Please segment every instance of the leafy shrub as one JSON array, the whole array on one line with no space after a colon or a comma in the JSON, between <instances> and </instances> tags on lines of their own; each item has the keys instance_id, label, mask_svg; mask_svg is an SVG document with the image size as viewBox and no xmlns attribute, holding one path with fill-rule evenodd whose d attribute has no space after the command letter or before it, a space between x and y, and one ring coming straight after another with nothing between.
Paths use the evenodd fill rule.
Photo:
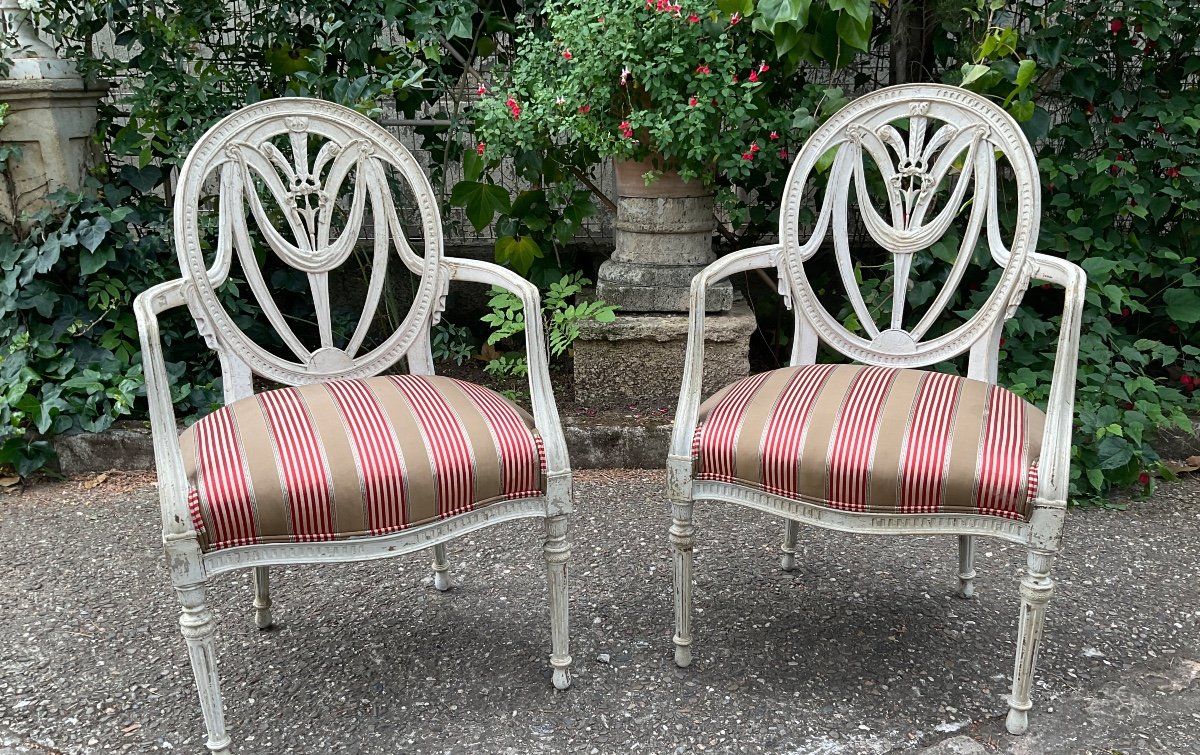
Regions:
<instances>
[{"instance_id":1,"label":"leafy shrub","mask_svg":"<svg viewBox=\"0 0 1200 755\"><path fill-rule=\"evenodd\" d=\"M543 295L542 314L551 358L564 356L580 333L579 324L586 321L609 322L615 320L615 307L599 300L571 303L590 281L577 272L566 276L551 285ZM492 346L525 332L525 314L521 300L506 289L493 286L488 304L492 311L480 318L492 328L486 343ZM526 375L528 370L526 355L509 353L490 360L484 370L489 374L505 377Z\"/></svg>"},{"instance_id":2,"label":"leafy shrub","mask_svg":"<svg viewBox=\"0 0 1200 755\"><path fill-rule=\"evenodd\" d=\"M457 365L461 365L472 357L475 352L475 339L471 332L468 328L443 321L437 324L432 330L431 347L433 359L440 361L452 361Z\"/></svg>"},{"instance_id":3,"label":"leafy shrub","mask_svg":"<svg viewBox=\"0 0 1200 755\"><path fill-rule=\"evenodd\" d=\"M1200 70L1200 7L1178 0L1136 0L1098 5L1057 0L1044 4L1022 0L1003 4L1006 22L982 7L975 22L969 15L943 19L943 56L972 61L959 69L950 63L946 78L1005 100L1036 143L1044 194L1040 250L1080 263L1089 275L1087 306L1083 314L1072 488L1077 500L1099 500L1122 486L1136 484L1149 491L1156 473L1170 475L1149 443L1162 428L1194 429L1188 416L1200 410L1200 264L1200 90L1194 85ZM1009 380L1026 387L1029 399L1045 403L1053 352L1048 307L1019 315L1012 329L1020 334L1008 354Z\"/></svg>"}]
</instances>

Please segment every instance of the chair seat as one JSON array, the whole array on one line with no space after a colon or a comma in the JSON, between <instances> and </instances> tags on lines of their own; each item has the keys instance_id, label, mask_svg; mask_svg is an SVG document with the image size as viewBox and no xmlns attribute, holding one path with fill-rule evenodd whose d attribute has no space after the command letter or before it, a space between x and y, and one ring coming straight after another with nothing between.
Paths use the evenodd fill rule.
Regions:
<instances>
[{"instance_id":1,"label":"chair seat","mask_svg":"<svg viewBox=\"0 0 1200 755\"><path fill-rule=\"evenodd\" d=\"M381 535L460 514L500 501L544 494L544 453L531 416L497 393L463 381L437 376L398 375L328 382L263 392L221 408L183 432L180 439L189 490L189 507L204 550L261 543L312 542Z\"/></svg>"},{"instance_id":2,"label":"chair seat","mask_svg":"<svg viewBox=\"0 0 1200 755\"><path fill-rule=\"evenodd\" d=\"M975 380L926 371L850 365L806 365L753 375L725 387L702 405L693 442L693 478L745 485L771 494L843 511L900 514L952 513L988 515L1028 521L1037 487L1037 469L1045 414L1006 389Z\"/></svg>"}]
</instances>

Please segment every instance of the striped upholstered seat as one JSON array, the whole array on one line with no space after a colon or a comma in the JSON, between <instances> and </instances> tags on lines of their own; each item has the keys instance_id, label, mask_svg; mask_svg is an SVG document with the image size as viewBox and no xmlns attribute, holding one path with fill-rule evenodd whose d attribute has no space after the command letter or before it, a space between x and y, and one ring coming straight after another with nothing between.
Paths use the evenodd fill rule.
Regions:
<instances>
[{"instance_id":1,"label":"striped upholstered seat","mask_svg":"<svg viewBox=\"0 0 1200 755\"><path fill-rule=\"evenodd\" d=\"M852 365L812 365L774 370L739 380L712 396L701 408L693 445L694 478L747 485L772 494L846 511L910 514L925 513L983 514L1027 521L1035 492L1044 414L1006 389L977 381L933 372Z\"/></svg>"},{"instance_id":2,"label":"striped upholstered seat","mask_svg":"<svg viewBox=\"0 0 1200 755\"><path fill-rule=\"evenodd\" d=\"M215 411L184 432L180 439L189 487L189 506L204 550L260 543L320 541L385 534L469 511L496 501L541 495L544 491L541 441L528 414L495 392L446 377L406 375L335 381L263 392Z\"/></svg>"}]
</instances>

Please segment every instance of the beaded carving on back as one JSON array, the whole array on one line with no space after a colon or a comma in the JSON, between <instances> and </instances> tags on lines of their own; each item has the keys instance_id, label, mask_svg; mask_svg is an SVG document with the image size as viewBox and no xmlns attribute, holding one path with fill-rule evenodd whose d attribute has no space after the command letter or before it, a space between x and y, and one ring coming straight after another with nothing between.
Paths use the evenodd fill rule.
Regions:
<instances>
[{"instance_id":1,"label":"beaded carving on back","mask_svg":"<svg viewBox=\"0 0 1200 755\"><path fill-rule=\"evenodd\" d=\"M175 228L180 265L189 281L188 303L204 334L219 348L230 350L256 373L286 384L301 384L334 377L359 377L377 374L403 357L438 308L445 282L440 279L441 223L433 191L414 157L387 132L365 116L332 103L286 98L261 102L222 121L199 141L182 169L175 209ZM410 307L400 326L361 355L378 312L393 251L406 269L420 278ZM237 325L217 295L235 261L279 347L270 351ZM311 298L313 320L307 332L298 332L295 317L279 304L273 280L263 275L266 262L301 272ZM335 328L331 298L331 276L353 258L363 270L362 308L352 326ZM403 184L419 211L419 229L425 243L420 255L407 240L393 197L394 186ZM216 188L216 241L211 238L212 208L201 210L201 202Z\"/></svg>"},{"instance_id":2,"label":"beaded carving on back","mask_svg":"<svg viewBox=\"0 0 1200 755\"><path fill-rule=\"evenodd\" d=\"M790 173L780 219L781 271L794 304L824 341L852 359L871 364L911 367L927 366L964 352L1013 312L1030 280L1027 259L1036 244L1041 203L1034 154L1018 126L1001 108L974 94L954 87L910 85L883 89L852 102L816 131ZM929 335L950 304L980 244L986 244L988 264L998 264L1002 270L984 304L961 325ZM828 311L810 277L815 257L831 235L837 274L859 327L854 333ZM862 275L851 246L852 216L856 212L858 237L882 249L891 295L874 311L862 293ZM922 303L922 311L908 311L915 258L952 242L943 284ZM1002 228L998 196L1000 178L1008 188L1007 228ZM805 203L816 203L816 221L807 228L800 223ZM823 195L812 187L816 175L827 176Z\"/></svg>"}]
</instances>

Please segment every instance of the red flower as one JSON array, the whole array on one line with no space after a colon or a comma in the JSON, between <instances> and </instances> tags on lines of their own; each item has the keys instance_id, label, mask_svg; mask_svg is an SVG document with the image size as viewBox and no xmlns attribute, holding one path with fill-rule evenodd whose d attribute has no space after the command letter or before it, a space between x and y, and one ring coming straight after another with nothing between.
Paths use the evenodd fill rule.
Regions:
<instances>
[{"instance_id":1,"label":"red flower","mask_svg":"<svg viewBox=\"0 0 1200 755\"><path fill-rule=\"evenodd\" d=\"M1121 313L1122 317L1127 318L1130 316L1131 312L1128 307L1121 307Z\"/></svg>"},{"instance_id":2,"label":"red flower","mask_svg":"<svg viewBox=\"0 0 1200 755\"><path fill-rule=\"evenodd\" d=\"M760 64L758 71L760 74L769 71L771 67L764 62Z\"/></svg>"},{"instance_id":3,"label":"red flower","mask_svg":"<svg viewBox=\"0 0 1200 755\"><path fill-rule=\"evenodd\" d=\"M568 50L564 50L563 54L562 54L564 59L569 61L573 58L572 53Z\"/></svg>"},{"instance_id":4,"label":"red flower","mask_svg":"<svg viewBox=\"0 0 1200 755\"><path fill-rule=\"evenodd\" d=\"M1148 486L1150 482L1150 476L1147 472L1143 472L1139 474L1138 481L1140 485L1144 486Z\"/></svg>"},{"instance_id":5,"label":"red flower","mask_svg":"<svg viewBox=\"0 0 1200 755\"><path fill-rule=\"evenodd\" d=\"M1178 326L1174 324L1170 324L1168 327L1168 332L1172 334L1178 334L1179 330Z\"/></svg>"},{"instance_id":6,"label":"red flower","mask_svg":"<svg viewBox=\"0 0 1200 755\"><path fill-rule=\"evenodd\" d=\"M1176 178L1180 177L1181 173L1178 167L1171 167L1166 170L1166 176L1169 178Z\"/></svg>"},{"instance_id":7,"label":"red flower","mask_svg":"<svg viewBox=\"0 0 1200 755\"><path fill-rule=\"evenodd\" d=\"M711 73L710 68L705 64L700 64L696 69L695 73L700 74L707 74Z\"/></svg>"},{"instance_id":8,"label":"red flower","mask_svg":"<svg viewBox=\"0 0 1200 755\"><path fill-rule=\"evenodd\" d=\"M697 14L693 13L687 17L688 22L693 23L697 23L700 21L700 17Z\"/></svg>"},{"instance_id":9,"label":"red flower","mask_svg":"<svg viewBox=\"0 0 1200 755\"><path fill-rule=\"evenodd\" d=\"M477 89L477 95L482 96L486 94L487 90L486 86L481 83Z\"/></svg>"},{"instance_id":10,"label":"red flower","mask_svg":"<svg viewBox=\"0 0 1200 755\"><path fill-rule=\"evenodd\" d=\"M1154 128L1155 132L1161 134L1165 135L1166 131L1164 127L1160 124L1159 124Z\"/></svg>"},{"instance_id":11,"label":"red flower","mask_svg":"<svg viewBox=\"0 0 1200 755\"><path fill-rule=\"evenodd\" d=\"M485 143L479 142L476 148L478 155L482 156L485 151Z\"/></svg>"},{"instance_id":12,"label":"red flower","mask_svg":"<svg viewBox=\"0 0 1200 755\"><path fill-rule=\"evenodd\" d=\"M1124 117L1119 115L1115 115L1111 117L1111 122L1115 124L1119 124L1124 122Z\"/></svg>"},{"instance_id":13,"label":"red flower","mask_svg":"<svg viewBox=\"0 0 1200 755\"><path fill-rule=\"evenodd\" d=\"M622 121L618 128L621 130L623 137L628 138L632 137L633 131L628 121Z\"/></svg>"},{"instance_id":14,"label":"red flower","mask_svg":"<svg viewBox=\"0 0 1200 755\"><path fill-rule=\"evenodd\" d=\"M785 161L788 160L789 156L788 150L785 148L779 150L778 155L780 159Z\"/></svg>"},{"instance_id":15,"label":"red flower","mask_svg":"<svg viewBox=\"0 0 1200 755\"><path fill-rule=\"evenodd\" d=\"M751 144L750 148L750 152L752 153L756 153L760 151L760 148L756 142Z\"/></svg>"},{"instance_id":16,"label":"red flower","mask_svg":"<svg viewBox=\"0 0 1200 755\"><path fill-rule=\"evenodd\" d=\"M1181 376L1180 381L1183 385L1187 387L1191 387L1195 382L1191 375L1185 374Z\"/></svg>"},{"instance_id":17,"label":"red flower","mask_svg":"<svg viewBox=\"0 0 1200 755\"><path fill-rule=\"evenodd\" d=\"M510 96L506 101L506 105L509 109L514 119L518 119L522 109L520 105L516 102L514 98Z\"/></svg>"},{"instance_id":18,"label":"red flower","mask_svg":"<svg viewBox=\"0 0 1200 755\"><path fill-rule=\"evenodd\" d=\"M590 105L586 104L579 107L578 112L581 114L587 114L590 110Z\"/></svg>"},{"instance_id":19,"label":"red flower","mask_svg":"<svg viewBox=\"0 0 1200 755\"><path fill-rule=\"evenodd\" d=\"M750 82L758 82L758 77L757 72L752 70L747 77Z\"/></svg>"},{"instance_id":20,"label":"red flower","mask_svg":"<svg viewBox=\"0 0 1200 755\"><path fill-rule=\"evenodd\" d=\"M735 74L734 73L731 77L731 83L735 84L739 82L739 77Z\"/></svg>"},{"instance_id":21,"label":"red flower","mask_svg":"<svg viewBox=\"0 0 1200 755\"><path fill-rule=\"evenodd\" d=\"M694 107L698 104L698 99L694 96L689 99L689 106Z\"/></svg>"},{"instance_id":22,"label":"red flower","mask_svg":"<svg viewBox=\"0 0 1200 755\"><path fill-rule=\"evenodd\" d=\"M742 159L745 161L749 161L753 160L753 152L746 152L742 154Z\"/></svg>"},{"instance_id":23,"label":"red flower","mask_svg":"<svg viewBox=\"0 0 1200 755\"><path fill-rule=\"evenodd\" d=\"M1093 103L1089 103L1086 107L1085 111L1089 116L1095 113L1095 107Z\"/></svg>"},{"instance_id":24,"label":"red flower","mask_svg":"<svg viewBox=\"0 0 1200 755\"><path fill-rule=\"evenodd\" d=\"M772 131L769 135L769 139L774 140L778 140L779 138L777 131Z\"/></svg>"},{"instance_id":25,"label":"red flower","mask_svg":"<svg viewBox=\"0 0 1200 755\"><path fill-rule=\"evenodd\" d=\"M1115 34L1120 32L1124 25L1122 19L1115 19L1110 22L1110 31Z\"/></svg>"},{"instance_id":26,"label":"red flower","mask_svg":"<svg viewBox=\"0 0 1200 755\"><path fill-rule=\"evenodd\" d=\"M735 12L730 19L730 26L735 25L739 23L742 19L741 13Z\"/></svg>"}]
</instances>

